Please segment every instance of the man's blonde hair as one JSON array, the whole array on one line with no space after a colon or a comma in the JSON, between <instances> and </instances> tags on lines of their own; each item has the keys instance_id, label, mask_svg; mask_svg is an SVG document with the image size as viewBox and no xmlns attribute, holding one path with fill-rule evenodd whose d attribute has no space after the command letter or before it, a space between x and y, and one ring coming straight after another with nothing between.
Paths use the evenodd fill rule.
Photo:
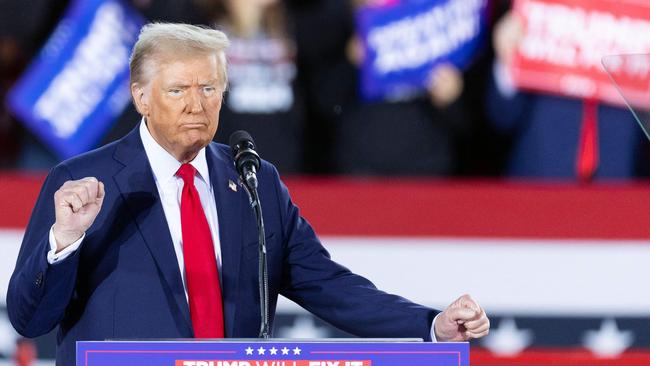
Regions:
<instances>
[{"instance_id":1,"label":"man's blonde hair","mask_svg":"<svg viewBox=\"0 0 650 366\"><path fill-rule=\"evenodd\" d=\"M149 83L154 63L164 57L189 56L194 54L215 53L220 63L219 68L220 80L224 89L227 85L227 65L225 51L230 43L226 35L222 32L215 29L187 24L167 23L151 23L144 26L141 30L137 41L133 48L130 60L130 84L144 84Z\"/></svg>"}]
</instances>

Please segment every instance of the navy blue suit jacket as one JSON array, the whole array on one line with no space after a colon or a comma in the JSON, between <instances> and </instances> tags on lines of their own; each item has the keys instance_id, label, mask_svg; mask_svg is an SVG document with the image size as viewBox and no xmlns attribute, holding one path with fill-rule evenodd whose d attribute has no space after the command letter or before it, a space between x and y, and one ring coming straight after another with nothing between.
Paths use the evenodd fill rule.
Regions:
<instances>
[{"instance_id":1,"label":"navy blue suit jacket","mask_svg":"<svg viewBox=\"0 0 650 366\"><path fill-rule=\"evenodd\" d=\"M27 337L40 336L58 326L57 365L74 365L75 342L79 340L101 340L109 338L192 338L193 332L182 280L168 227L149 163L137 128L121 140L61 163L50 172L44 184L28 225L8 291L7 303L10 320L18 332ZM350 333L365 337L415 337L430 339L430 325L437 311L414 304L400 297L379 291L370 282L331 260L310 226L300 215L273 165L263 161L258 176L267 237L271 314L275 311L278 294L282 294L333 325ZM225 330L226 337L257 337L260 322L258 282L257 228L247 195L241 187L235 192L229 188L229 180L239 181L228 146L212 143L205 149L217 207L220 232ZM79 179L92 175L104 183L106 194L101 211L89 230L79 250L61 262L53 265L48 264L45 254L49 251L48 233L54 221L53 195L65 181Z\"/></svg>"}]
</instances>

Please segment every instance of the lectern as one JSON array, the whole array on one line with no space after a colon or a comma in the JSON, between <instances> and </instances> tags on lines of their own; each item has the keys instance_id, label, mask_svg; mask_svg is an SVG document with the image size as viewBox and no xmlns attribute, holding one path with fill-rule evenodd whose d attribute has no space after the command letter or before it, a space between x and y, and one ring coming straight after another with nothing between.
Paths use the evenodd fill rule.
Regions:
<instances>
[{"instance_id":1,"label":"lectern","mask_svg":"<svg viewBox=\"0 0 650 366\"><path fill-rule=\"evenodd\" d=\"M77 366L269 366L469 366L469 343L432 343L408 339L300 340L272 339L267 340L249 339L229 339L225 340L146 340L81 342L77 342Z\"/></svg>"}]
</instances>

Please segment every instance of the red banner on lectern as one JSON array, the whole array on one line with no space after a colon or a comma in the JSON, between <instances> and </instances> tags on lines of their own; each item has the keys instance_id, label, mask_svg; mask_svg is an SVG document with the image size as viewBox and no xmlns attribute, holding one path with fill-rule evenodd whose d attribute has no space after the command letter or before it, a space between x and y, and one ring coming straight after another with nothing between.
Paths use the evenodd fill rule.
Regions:
<instances>
[{"instance_id":1,"label":"red banner on lectern","mask_svg":"<svg viewBox=\"0 0 650 366\"><path fill-rule=\"evenodd\" d=\"M599 100L609 104L623 105L624 101L602 66L603 57L625 54L650 54L650 1L644 0L515 0L514 11L522 18L523 36L511 67L511 72L516 84L520 88L574 97ZM629 101L638 107L650 109L650 57L620 58L620 63L607 65L625 96L638 96Z\"/></svg>"}]
</instances>

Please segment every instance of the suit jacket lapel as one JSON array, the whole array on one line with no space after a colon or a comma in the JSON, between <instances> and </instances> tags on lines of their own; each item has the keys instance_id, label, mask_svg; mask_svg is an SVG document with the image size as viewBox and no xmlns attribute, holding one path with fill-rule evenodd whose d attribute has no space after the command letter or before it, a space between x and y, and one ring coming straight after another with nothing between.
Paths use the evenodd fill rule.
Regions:
<instances>
[{"instance_id":1,"label":"suit jacket lapel","mask_svg":"<svg viewBox=\"0 0 650 366\"><path fill-rule=\"evenodd\" d=\"M177 260L168 226L151 169L142 144L137 126L117 146L114 158L126 166L113 177L130 211L134 217L138 228L148 248L157 264L158 269L169 288L184 323L187 327L188 334L192 334L191 319Z\"/></svg>"},{"instance_id":2,"label":"suit jacket lapel","mask_svg":"<svg viewBox=\"0 0 650 366\"><path fill-rule=\"evenodd\" d=\"M246 194L238 183L238 177L230 158L214 144L210 144L206 149L206 153L210 174L210 178L215 195L219 225L219 234L222 258L222 265L221 272L223 292L225 329L227 337L231 337L234 331L236 306L238 301L237 297L239 292L238 286L242 241L242 221L243 209L245 204ZM230 187L235 183L236 191Z\"/></svg>"}]
</instances>

